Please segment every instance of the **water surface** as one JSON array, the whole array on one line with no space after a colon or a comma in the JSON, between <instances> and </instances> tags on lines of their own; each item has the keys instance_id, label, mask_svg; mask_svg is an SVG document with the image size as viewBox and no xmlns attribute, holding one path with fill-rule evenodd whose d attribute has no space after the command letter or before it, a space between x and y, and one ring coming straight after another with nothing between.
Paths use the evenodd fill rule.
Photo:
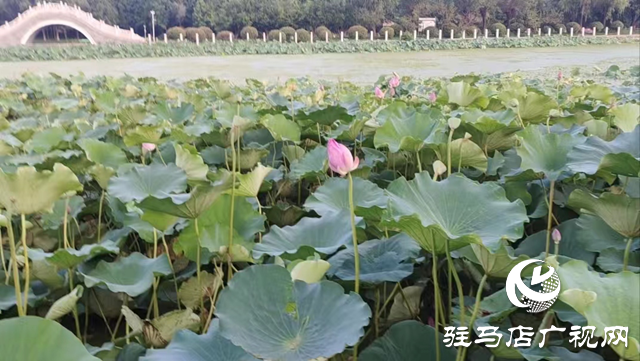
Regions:
<instances>
[{"instance_id":1,"label":"water surface","mask_svg":"<svg viewBox=\"0 0 640 361\"><path fill-rule=\"evenodd\" d=\"M166 80L174 79L183 80L212 76L242 83L247 77L262 80L281 80L293 77L309 76L315 79L336 80L346 80L358 83L372 83L381 75L395 71L403 75L411 75L420 77L447 76L470 73L487 73L542 70L546 68L573 66L589 66L604 62L637 64L639 60L640 43L616 45L549 48L482 49L418 52L292 55L247 55L168 58L114 59L34 62L0 62L0 78L20 76L23 72L47 73L51 72L66 75L82 72L89 76L105 75L116 76L127 74L138 77L154 77Z\"/></svg>"}]
</instances>

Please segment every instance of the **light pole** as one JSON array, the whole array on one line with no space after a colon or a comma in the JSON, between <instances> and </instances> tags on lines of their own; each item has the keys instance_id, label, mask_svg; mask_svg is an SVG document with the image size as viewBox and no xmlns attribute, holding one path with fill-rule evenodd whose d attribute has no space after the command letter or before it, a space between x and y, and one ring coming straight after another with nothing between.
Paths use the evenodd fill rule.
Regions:
<instances>
[{"instance_id":1,"label":"light pole","mask_svg":"<svg viewBox=\"0 0 640 361\"><path fill-rule=\"evenodd\" d=\"M152 19L152 37L154 43L156 41L155 30L155 12L156 11L152 10L150 12Z\"/></svg>"}]
</instances>

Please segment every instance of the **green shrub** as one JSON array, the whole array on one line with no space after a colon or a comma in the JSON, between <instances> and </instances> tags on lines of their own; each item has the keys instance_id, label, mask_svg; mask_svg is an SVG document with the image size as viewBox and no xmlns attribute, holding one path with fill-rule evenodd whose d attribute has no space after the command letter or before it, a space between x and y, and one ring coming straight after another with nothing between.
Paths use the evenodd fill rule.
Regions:
<instances>
[{"instance_id":1,"label":"green shrub","mask_svg":"<svg viewBox=\"0 0 640 361\"><path fill-rule=\"evenodd\" d=\"M522 35L523 34L526 32L526 27L524 24L515 22L511 24L510 28L511 30L514 34L517 33L517 30L520 29Z\"/></svg>"},{"instance_id":2,"label":"green shrub","mask_svg":"<svg viewBox=\"0 0 640 361\"><path fill-rule=\"evenodd\" d=\"M314 32L318 40L322 40L324 41L327 34L330 39L332 37L332 33L331 32L327 27L323 26L320 26L316 28Z\"/></svg>"},{"instance_id":3,"label":"green shrub","mask_svg":"<svg viewBox=\"0 0 640 361\"><path fill-rule=\"evenodd\" d=\"M198 31L200 35L200 41L211 41L211 40L213 36L213 30L208 27L204 26L198 28Z\"/></svg>"},{"instance_id":4,"label":"green shrub","mask_svg":"<svg viewBox=\"0 0 640 361\"><path fill-rule=\"evenodd\" d=\"M310 40L310 32L304 29L298 29L296 31L298 42L309 42Z\"/></svg>"},{"instance_id":5,"label":"green shrub","mask_svg":"<svg viewBox=\"0 0 640 361\"><path fill-rule=\"evenodd\" d=\"M217 35L217 40L225 41L229 41L233 33L229 31L225 30L224 31L220 31Z\"/></svg>"},{"instance_id":6,"label":"green shrub","mask_svg":"<svg viewBox=\"0 0 640 361\"><path fill-rule=\"evenodd\" d=\"M268 32L268 39L274 41L279 41L280 33L281 33L280 30L272 30Z\"/></svg>"},{"instance_id":7,"label":"green shrub","mask_svg":"<svg viewBox=\"0 0 640 361\"><path fill-rule=\"evenodd\" d=\"M460 28L455 24L451 23L446 23L442 25L443 33L443 38L447 38L447 39L451 37L451 30L453 30L454 36L456 38L461 36Z\"/></svg>"},{"instance_id":8,"label":"green shrub","mask_svg":"<svg viewBox=\"0 0 640 361\"><path fill-rule=\"evenodd\" d=\"M356 35L355 35L357 32L360 40L365 39L367 38L368 32L366 28L362 26L358 25L357 25L350 27L347 32L348 37L352 39L355 39Z\"/></svg>"},{"instance_id":9,"label":"green shrub","mask_svg":"<svg viewBox=\"0 0 640 361\"><path fill-rule=\"evenodd\" d=\"M246 26L244 27L243 27L240 33L240 37L242 40L246 40L248 35L250 40L254 40L258 38L258 30L254 27L250 26Z\"/></svg>"},{"instance_id":10,"label":"green shrub","mask_svg":"<svg viewBox=\"0 0 640 361\"><path fill-rule=\"evenodd\" d=\"M562 34L566 34L567 32L567 30L564 24L555 24L554 27L556 32L559 34L562 29Z\"/></svg>"},{"instance_id":11,"label":"green shrub","mask_svg":"<svg viewBox=\"0 0 640 361\"><path fill-rule=\"evenodd\" d=\"M196 41L196 34L199 34L198 29L193 27L190 27L185 29L185 35L187 40L194 42Z\"/></svg>"},{"instance_id":12,"label":"green shrub","mask_svg":"<svg viewBox=\"0 0 640 361\"><path fill-rule=\"evenodd\" d=\"M549 30L551 30L551 33L554 33L555 31L553 26L549 25L544 25L542 28L542 35L545 36L549 33Z\"/></svg>"},{"instance_id":13,"label":"green shrub","mask_svg":"<svg viewBox=\"0 0 640 361\"><path fill-rule=\"evenodd\" d=\"M489 26L489 30L495 35L496 34L496 30L499 30L500 36L506 36L506 27L504 24L500 23L495 23Z\"/></svg>"},{"instance_id":14,"label":"green shrub","mask_svg":"<svg viewBox=\"0 0 640 361\"><path fill-rule=\"evenodd\" d=\"M388 32L388 38L390 39L394 38L395 34L395 32L394 28L390 27L382 27L378 35L382 39L386 38L385 37L385 32Z\"/></svg>"},{"instance_id":15,"label":"green shrub","mask_svg":"<svg viewBox=\"0 0 640 361\"><path fill-rule=\"evenodd\" d=\"M465 36L468 38L473 38L474 29L475 30L476 30L479 37L480 35L480 31L477 26L471 25L467 25L469 26L465 26L460 29L460 32L465 31Z\"/></svg>"},{"instance_id":16,"label":"green shrub","mask_svg":"<svg viewBox=\"0 0 640 361\"><path fill-rule=\"evenodd\" d=\"M624 23L622 21L616 20L618 21L613 21L611 24L611 29L613 29L617 31L617 28L620 27L622 29L626 28L625 27Z\"/></svg>"},{"instance_id":17,"label":"green shrub","mask_svg":"<svg viewBox=\"0 0 640 361\"><path fill-rule=\"evenodd\" d=\"M390 26L394 31L394 34L399 36L400 32L403 31L404 31L404 27L399 24L395 23Z\"/></svg>"},{"instance_id":18,"label":"green shrub","mask_svg":"<svg viewBox=\"0 0 640 361\"><path fill-rule=\"evenodd\" d=\"M185 34L185 29L181 27L172 27L167 30L167 36L169 40L178 40L180 39L180 35L181 33L184 38Z\"/></svg>"},{"instance_id":19,"label":"green shrub","mask_svg":"<svg viewBox=\"0 0 640 361\"><path fill-rule=\"evenodd\" d=\"M424 33L426 37L426 32L429 31L430 37L431 38L437 37L439 32L439 29L436 27L427 27L424 32Z\"/></svg>"},{"instance_id":20,"label":"green shrub","mask_svg":"<svg viewBox=\"0 0 640 361\"><path fill-rule=\"evenodd\" d=\"M593 22L589 25L591 29L595 27L597 32L599 32L603 31L605 27L601 22L597 21Z\"/></svg>"},{"instance_id":21,"label":"green shrub","mask_svg":"<svg viewBox=\"0 0 640 361\"><path fill-rule=\"evenodd\" d=\"M401 40L413 40L413 31L408 31L404 32L401 38Z\"/></svg>"},{"instance_id":22,"label":"green shrub","mask_svg":"<svg viewBox=\"0 0 640 361\"><path fill-rule=\"evenodd\" d=\"M279 30L283 33L283 41L287 41L292 42L294 41L295 32L296 32L294 28L290 27L284 27Z\"/></svg>"},{"instance_id":23,"label":"green shrub","mask_svg":"<svg viewBox=\"0 0 640 361\"><path fill-rule=\"evenodd\" d=\"M397 20L397 22L401 27L403 29L408 33L413 33L415 29L416 31L417 29L417 25L413 20L412 18L408 17L402 17Z\"/></svg>"},{"instance_id":24,"label":"green shrub","mask_svg":"<svg viewBox=\"0 0 640 361\"><path fill-rule=\"evenodd\" d=\"M574 36L575 35L581 32L582 26L579 24L575 22L570 22L566 24L566 27L568 30L569 33L573 27Z\"/></svg>"}]
</instances>

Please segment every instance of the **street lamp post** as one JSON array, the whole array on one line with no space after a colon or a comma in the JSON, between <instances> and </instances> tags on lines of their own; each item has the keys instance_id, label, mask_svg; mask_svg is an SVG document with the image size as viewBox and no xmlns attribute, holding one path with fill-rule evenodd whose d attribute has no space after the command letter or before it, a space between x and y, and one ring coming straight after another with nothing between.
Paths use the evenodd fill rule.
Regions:
<instances>
[{"instance_id":1,"label":"street lamp post","mask_svg":"<svg viewBox=\"0 0 640 361\"><path fill-rule=\"evenodd\" d=\"M152 10L150 12L152 19L152 37L154 43L156 41L155 30L155 12L156 11Z\"/></svg>"}]
</instances>

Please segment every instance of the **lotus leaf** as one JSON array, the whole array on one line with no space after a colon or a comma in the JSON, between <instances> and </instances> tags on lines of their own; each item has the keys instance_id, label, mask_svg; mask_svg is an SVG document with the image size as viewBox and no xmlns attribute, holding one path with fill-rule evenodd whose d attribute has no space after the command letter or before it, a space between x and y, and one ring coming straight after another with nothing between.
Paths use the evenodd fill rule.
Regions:
<instances>
[{"instance_id":1,"label":"lotus leaf","mask_svg":"<svg viewBox=\"0 0 640 361\"><path fill-rule=\"evenodd\" d=\"M155 163L149 166L135 166L130 170L126 171L111 179L108 188L108 193L125 203L133 201L140 202L148 197L154 197L160 199L168 198L179 199L185 201L184 197L177 197L174 195L185 191L187 184L187 176L183 170L172 164L164 165Z\"/></svg>"},{"instance_id":2,"label":"lotus leaf","mask_svg":"<svg viewBox=\"0 0 640 361\"><path fill-rule=\"evenodd\" d=\"M312 194L307 199L305 203L305 208L310 209L321 215L344 210L349 210L349 183L347 179L334 177L329 179ZM387 202L386 197L382 189L373 183L367 180L357 177L353 177L353 200L357 215L367 218L379 218L382 209L386 208Z\"/></svg>"},{"instance_id":3,"label":"lotus leaf","mask_svg":"<svg viewBox=\"0 0 640 361\"><path fill-rule=\"evenodd\" d=\"M607 142L596 136L591 136L582 144L578 145L568 153L569 167L573 172L582 172L590 175L595 174L600 170L632 177L638 177L640 170L640 142L637 141L640 137L640 126L636 126L631 132L619 134L614 140Z\"/></svg>"},{"instance_id":4,"label":"lotus leaf","mask_svg":"<svg viewBox=\"0 0 640 361\"><path fill-rule=\"evenodd\" d=\"M630 197L626 195L619 194L605 193L598 197L583 190L579 189L572 192L569 198L569 206L577 210L585 209L601 218L613 229L625 237L640 237L640 199Z\"/></svg>"},{"instance_id":5,"label":"lotus leaf","mask_svg":"<svg viewBox=\"0 0 640 361\"><path fill-rule=\"evenodd\" d=\"M255 265L237 273L220 295L216 307L216 314L220 321L220 331L223 336L250 353L260 358L288 361L305 361L321 357L327 358L343 351L346 346L354 345L364 333L363 327L368 324L371 313L370 309L356 293L345 295L343 289L338 284L328 281L309 284L302 281L293 281L289 273L285 268L275 265ZM253 297L256 293L264 297Z\"/></svg>"},{"instance_id":6,"label":"lotus leaf","mask_svg":"<svg viewBox=\"0 0 640 361\"><path fill-rule=\"evenodd\" d=\"M378 116L384 116L386 120L376 132L374 138L374 144L376 148L384 147L388 147L391 152L397 152L400 150L405 150L415 152L421 149L428 144L439 144L446 141L445 129L441 114L420 112L413 108L402 102L394 102L381 112Z\"/></svg>"}]
</instances>

